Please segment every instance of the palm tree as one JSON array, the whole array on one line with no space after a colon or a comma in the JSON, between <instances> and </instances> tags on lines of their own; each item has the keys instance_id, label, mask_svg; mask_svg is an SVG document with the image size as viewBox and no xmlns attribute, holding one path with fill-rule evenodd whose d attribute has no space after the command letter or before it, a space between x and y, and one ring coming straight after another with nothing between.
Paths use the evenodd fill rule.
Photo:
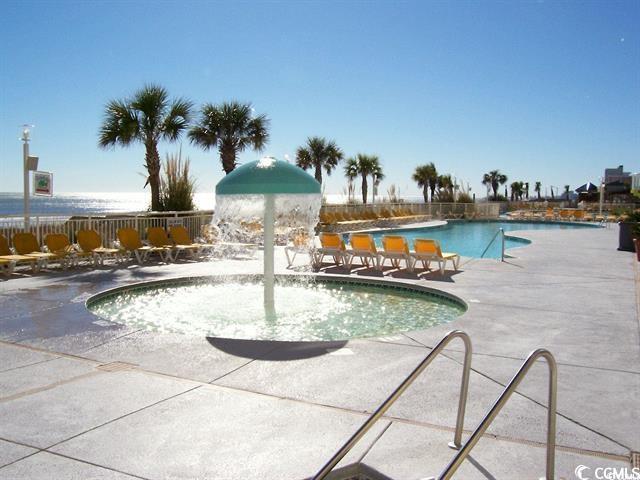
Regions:
<instances>
[{"instance_id":1,"label":"palm tree","mask_svg":"<svg viewBox=\"0 0 640 480\"><path fill-rule=\"evenodd\" d=\"M373 178L374 185L380 181L384 176L378 157L374 155L357 154L355 158L349 159L348 163L354 162L357 172L362 177L362 199L364 204L367 204L368 183L367 179L370 174Z\"/></svg>"},{"instance_id":2,"label":"palm tree","mask_svg":"<svg viewBox=\"0 0 640 480\"><path fill-rule=\"evenodd\" d=\"M438 188L437 197L439 202L454 202L454 183L452 179L451 175L447 174L437 176L437 184Z\"/></svg>"},{"instance_id":3,"label":"palm tree","mask_svg":"<svg viewBox=\"0 0 640 480\"><path fill-rule=\"evenodd\" d=\"M499 185L503 185L508 181L507 176L503 174L498 170L493 170L488 173L484 174L482 183L485 185L490 185L494 193L494 200L497 200L498 193L498 189Z\"/></svg>"},{"instance_id":4,"label":"palm tree","mask_svg":"<svg viewBox=\"0 0 640 480\"><path fill-rule=\"evenodd\" d=\"M151 209L156 212L161 208L160 201L160 177L161 163L158 151L158 144L160 140L176 141L187 127L190 119L192 103L185 99L180 98L170 101L167 89L157 85L149 84L134 93L133 97L121 100L112 100L107 103L103 122L100 128L98 144L102 148L108 148L116 145L127 146L137 142L142 143L145 147L145 166L148 174L145 186L149 183L151 190Z\"/></svg>"},{"instance_id":5,"label":"palm tree","mask_svg":"<svg viewBox=\"0 0 640 480\"><path fill-rule=\"evenodd\" d=\"M377 195L379 184L380 186L381 181L385 178L385 174L384 174L381 166L377 160L376 160L372 174L372 181L373 185L372 194L372 203L375 203L375 196Z\"/></svg>"},{"instance_id":6,"label":"palm tree","mask_svg":"<svg viewBox=\"0 0 640 480\"><path fill-rule=\"evenodd\" d=\"M524 189L524 185L523 182L512 182L511 185L511 201L517 201L522 199Z\"/></svg>"},{"instance_id":7,"label":"palm tree","mask_svg":"<svg viewBox=\"0 0 640 480\"><path fill-rule=\"evenodd\" d=\"M306 170L313 167L315 170L314 178L320 183L322 183L322 168L329 175L343 157L343 154L334 141L329 141L322 137L308 137L306 145L297 149L296 156L296 162L297 166Z\"/></svg>"},{"instance_id":8,"label":"palm tree","mask_svg":"<svg viewBox=\"0 0 640 480\"><path fill-rule=\"evenodd\" d=\"M224 173L228 174L236 168L238 154L248 147L261 152L269 139L268 129L270 121L264 114L253 117L251 104L233 101L216 105L209 103L203 105L201 109L201 115L197 124L190 129L189 136L192 143L201 147L206 151L217 146Z\"/></svg>"},{"instance_id":9,"label":"palm tree","mask_svg":"<svg viewBox=\"0 0 640 480\"><path fill-rule=\"evenodd\" d=\"M348 180L348 200L351 201L354 196L354 190L355 190L353 182L358 175L358 164L357 160L353 158L349 158L346 163L344 167L344 173Z\"/></svg>"},{"instance_id":10,"label":"palm tree","mask_svg":"<svg viewBox=\"0 0 640 480\"><path fill-rule=\"evenodd\" d=\"M568 202L569 198L570 190L570 185L566 185L564 186L565 190L565 198Z\"/></svg>"},{"instance_id":11,"label":"palm tree","mask_svg":"<svg viewBox=\"0 0 640 480\"><path fill-rule=\"evenodd\" d=\"M542 184L540 181L536 181L535 184L534 190L537 194L537 198L539 202L541 199L541 188Z\"/></svg>"},{"instance_id":12,"label":"palm tree","mask_svg":"<svg viewBox=\"0 0 640 480\"><path fill-rule=\"evenodd\" d=\"M419 184L417 185L423 188L423 196L425 203L428 202L428 193L431 189L431 200L433 200L437 183L438 174L435 166L432 162L428 164L416 167L412 179Z\"/></svg>"}]
</instances>

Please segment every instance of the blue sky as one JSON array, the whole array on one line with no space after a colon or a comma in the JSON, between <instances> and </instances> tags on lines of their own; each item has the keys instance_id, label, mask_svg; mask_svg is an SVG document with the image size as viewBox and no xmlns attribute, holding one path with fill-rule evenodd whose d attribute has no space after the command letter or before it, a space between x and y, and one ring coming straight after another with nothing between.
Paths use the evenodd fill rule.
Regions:
<instances>
[{"instance_id":1,"label":"blue sky","mask_svg":"<svg viewBox=\"0 0 640 480\"><path fill-rule=\"evenodd\" d=\"M173 96L186 96L198 104L235 99L254 103L256 111L271 118L271 140L265 153L280 157L290 154L312 134L334 139L348 156L360 152L379 155L387 175L381 193L393 182L403 195L420 193L409 177L417 165L433 161L441 172L450 173L471 184L473 191L483 197L482 173L498 167L512 180L542 181L544 186L597 182L605 167L624 164L627 170L640 171L640 1L535 2L241 2L171 1L37 2L5 1L0 22L0 191L21 191L20 124L35 123L31 152L40 156L40 168L54 172L56 191L139 191L143 185L143 147L101 151L97 146L97 134L107 100L125 97L149 81L165 85ZM211 191L223 174L217 154L194 148L185 138L181 149L191 160L200 191ZM346 183L340 169L327 180L326 193L341 193ZM160 154L176 151L179 145L161 144ZM258 159L259 154L247 151L240 160Z\"/></svg>"}]
</instances>

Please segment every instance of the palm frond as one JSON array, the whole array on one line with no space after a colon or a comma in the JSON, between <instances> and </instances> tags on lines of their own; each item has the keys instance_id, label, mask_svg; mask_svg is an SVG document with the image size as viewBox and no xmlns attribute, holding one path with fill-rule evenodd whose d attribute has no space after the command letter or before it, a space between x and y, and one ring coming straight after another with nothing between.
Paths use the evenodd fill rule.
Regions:
<instances>
[{"instance_id":1,"label":"palm frond","mask_svg":"<svg viewBox=\"0 0 640 480\"><path fill-rule=\"evenodd\" d=\"M126 100L112 100L106 105L104 117L99 133L98 145L103 148L106 148L117 144L126 145L139 138L139 124L135 111L131 108Z\"/></svg>"}]
</instances>

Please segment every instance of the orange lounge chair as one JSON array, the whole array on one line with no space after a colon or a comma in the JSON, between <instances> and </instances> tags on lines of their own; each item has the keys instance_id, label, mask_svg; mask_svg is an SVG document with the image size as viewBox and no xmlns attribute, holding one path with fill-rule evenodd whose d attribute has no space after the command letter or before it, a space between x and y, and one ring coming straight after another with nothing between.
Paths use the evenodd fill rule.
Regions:
<instances>
[{"instance_id":1,"label":"orange lounge chair","mask_svg":"<svg viewBox=\"0 0 640 480\"><path fill-rule=\"evenodd\" d=\"M347 252L350 256L348 264L350 268L354 258L358 257L363 265L367 267L373 266L374 268L379 269L379 255L373 238L371 234L352 234L350 237L350 244L351 248Z\"/></svg>"},{"instance_id":2,"label":"orange lounge chair","mask_svg":"<svg viewBox=\"0 0 640 480\"><path fill-rule=\"evenodd\" d=\"M397 269L400 269L400 263L404 260L407 270L411 272L413 271L413 257L411 256L408 244L405 238L399 235L386 235L382 237L383 251L379 252L379 266L381 270L384 265L385 260L389 260L392 266Z\"/></svg>"},{"instance_id":3,"label":"orange lounge chair","mask_svg":"<svg viewBox=\"0 0 640 480\"><path fill-rule=\"evenodd\" d=\"M457 271L459 263L460 257L457 253L442 252L440 244L437 240L427 239L414 239L414 250L411 255L417 263L419 260L427 271L432 261L438 262L440 273L444 274L447 261L451 261L455 270Z\"/></svg>"},{"instance_id":4,"label":"orange lounge chair","mask_svg":"<svg viewBox=\"0 0 640 480\"><path fill-rule=\"evenodd\" d=\"M325 256L329 256L333 258L335 265L348 265L348 256L344 241L343 240L341 235L337 233L321 232L319 236L321 247L314 250L313 255L313 262L316 267L321 266Z\"/></svg>"}]
</instances>

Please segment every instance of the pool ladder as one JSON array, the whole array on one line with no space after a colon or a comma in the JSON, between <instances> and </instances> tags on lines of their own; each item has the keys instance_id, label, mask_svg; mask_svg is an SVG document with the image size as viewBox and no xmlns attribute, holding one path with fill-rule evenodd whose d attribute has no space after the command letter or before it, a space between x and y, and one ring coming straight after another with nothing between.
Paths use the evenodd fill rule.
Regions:
<instances>
[{"instance_id":1,"label":"pool ladder","mask_svg":"<svg viewBox=\"0 0 640 480\"><path fill-rule=\"evenodd\" d=\"M503 228L499 228L499 229L492 238L482 253L480 257L481 258L483 258L486 253L499 235L501 234L501 261L504 262L505 256L505 235L504 230Z\"/></svg>"},{"instance_id":2,"label":"pool ladder","mask_svg":"<svg viewBox=\"0 0 640 480\"><path fill-rule=\"evenodd\" d=\"M394 391L315 475L312 480L324 480L340 461L373 426L415 380L431 363L453 339L460 338L464 343L465 351L458 409L453 441L448 444L449 447L458 451L438 477L432 477L428 480L445 480L450 479L471 451L498 414L536 361L541 358L545 359L549 368L546 456L546 475L540 480L554 480L555 462L556 414L557 386L557 366L554 357L548 350L541 348L532 351L465 443L461 444L471 367L472 347L470 337L464 331L454 330L446 335Z\"/></svg>"}]
</instances>

